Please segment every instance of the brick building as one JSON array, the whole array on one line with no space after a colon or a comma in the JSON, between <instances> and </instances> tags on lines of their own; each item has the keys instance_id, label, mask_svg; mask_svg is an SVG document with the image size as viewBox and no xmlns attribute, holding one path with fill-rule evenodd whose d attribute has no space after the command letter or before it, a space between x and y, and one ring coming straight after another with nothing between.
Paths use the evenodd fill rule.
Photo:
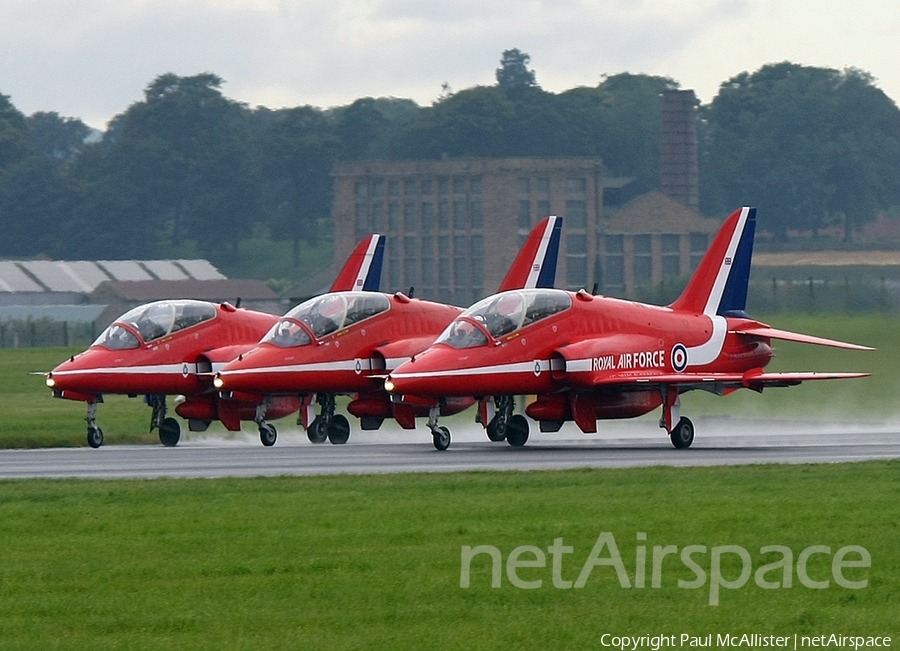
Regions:
<instances>
[{"instance_id":1,"label":"brick building","mask_svg":"<svg viewBox=\"0 0 900 651\"><path fill-rule=\"evenodd\" d=\"M345 259L360 240L371 232L384 232L388 237L382 287L390 292L415 287L416 296L467 305L496 290L530 229L547 214L565 217L557 274L557 287L591 288L605 190L621 187L628 180L606 178L599 158L513 158L505 159L463 159L391 162L353 162L336 165L334 204L336 261Z\"/></svg>"}]
</instances>

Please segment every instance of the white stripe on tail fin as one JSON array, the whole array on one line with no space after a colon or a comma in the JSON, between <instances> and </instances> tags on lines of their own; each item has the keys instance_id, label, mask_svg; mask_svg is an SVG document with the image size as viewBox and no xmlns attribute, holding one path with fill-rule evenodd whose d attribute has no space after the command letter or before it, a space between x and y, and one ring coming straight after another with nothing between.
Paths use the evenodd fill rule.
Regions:
<instances>
[{"instance_id":1,"label":"white stripe on tail fin","mask_svg":"<svg viewBox=\"0 0 900 651\"><path fill-rule=\"evenodd\" d=\"M331 292L340 291L379 291L384 253L385 235L373 234L361 241L351 254L330 289Z\"/></svg>"},{"instance_id":2,"label":"white stripe on tail fin","mask_svg":"<svg viewBox=\"0 0 900 651\"><path fill-rule=\"evenodd\" d=\"M497 292L527 288L552 288L555 281L562 217L548 216L534 227L500 286Z\"/></svg>"}]
</instances>

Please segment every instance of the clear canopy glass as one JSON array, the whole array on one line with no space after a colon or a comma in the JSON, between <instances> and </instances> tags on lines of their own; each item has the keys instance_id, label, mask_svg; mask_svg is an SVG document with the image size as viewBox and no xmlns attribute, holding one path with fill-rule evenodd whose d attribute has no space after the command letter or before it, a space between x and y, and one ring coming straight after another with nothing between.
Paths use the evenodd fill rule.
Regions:
<instances>
[{"instance_id":1,"label":"clear canopy glass","mask_svg":"<svg viewBox=\"0 0 900 651\"><path fill-rule=\"evenodd\" d=\"M211 303L193 300L173 300L149 303L130 310L120 317L98 337L94 344L116 350L140 347L141 341L134 335L135 330L143 342L147 343L212 319L216 317L216 307Z\"/></svg>"},{"instance_id":2,"label":"clear canopy glass","mask_svg":"<svg viewBox=\"0 0 900 651\"><path fill-rule=\"evenodd\" d=\"M327 294L311 299L292 309L284 317L268 334L263 341L283 347L306 345L311 342L310 337L299 324L303 324L317 339L388 310L390 306L389 300L384 294L373 292L340 292Z\"/></svg>"},{"instance_id":3,"label":"clear canopy glass","mask_svg":"<svg viewBox=\"0 0 900 651\"><path fill-rule=\"evenodd\" d=\"M515 332L538 321L563 311L571 307L571 297L565 291L548 289L510 291L488 297L477 303L462 313L459 318L449 326L437 341L458 348L468 348L486 344L488 340L482 331L473 324L479 324L492 338L498 338Z\"/></svg>"}]
</instances>

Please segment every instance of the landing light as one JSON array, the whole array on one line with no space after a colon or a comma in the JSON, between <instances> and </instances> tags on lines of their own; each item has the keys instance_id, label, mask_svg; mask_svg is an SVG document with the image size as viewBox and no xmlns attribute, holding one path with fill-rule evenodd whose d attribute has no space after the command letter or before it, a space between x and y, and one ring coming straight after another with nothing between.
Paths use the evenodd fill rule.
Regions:
<instances>
[{"instance_id":1,"label":"landing light","mask_svg":"<svg viewBox=\"0 0 900 651\"><path fill-rule=\"evenodd\" d=\"M49 388L53 388L55 385L55 380L52 376L48 376L46 379L46 384Z\"/></svg>"},{"instance_id":2,"label":"landing light","mask_svg":"<svg viewBox=\"0 0 900 651\"><path fill-rule=\"evenodd\" d=\"M213 384L216 389L222 389L224 385L224 381L221 376L217 375L213 380Z\"/></svg>"},{"instance_id":3,"label":"landing light","mask_svg":"<svg viewBox=\"0 0 900 651\"><path fill-rule=\"evenodd\" d=\"M390 379L387 379L384 384L384 388L386 392L391 392L395 389L394 384Z\"/></svg>"}]
</instances>

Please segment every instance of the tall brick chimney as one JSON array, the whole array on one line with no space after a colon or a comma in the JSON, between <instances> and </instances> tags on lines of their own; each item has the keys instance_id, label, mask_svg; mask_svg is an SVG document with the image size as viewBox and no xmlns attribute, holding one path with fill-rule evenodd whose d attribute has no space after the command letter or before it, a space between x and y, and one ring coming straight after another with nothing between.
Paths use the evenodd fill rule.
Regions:
<instances>
[{"instance_id":1,"label":"tall brick chimney","mask_svg":"<svg viewBox=\"0 0 900 651\"><path fill-rule=\"evenodd\" d=\"M693 90L672 90L663 92L662 100L661 151L661 191L666 195L692 209L699 212L699 190L698 149L696 96Z\"/></svg>"}]
</instances>

